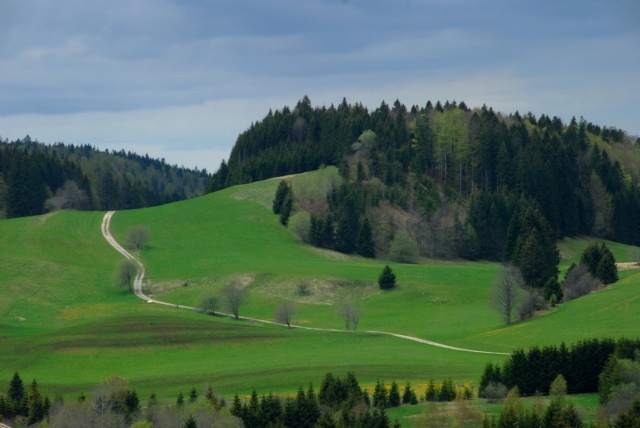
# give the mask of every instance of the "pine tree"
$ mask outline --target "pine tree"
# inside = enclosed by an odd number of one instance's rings
[[[396,277],[389,265],[386,265],[378,279],[378,284],[380,288],[384,290],[388,290],[394,288],[396,284]]]
[[[410,404],[412,400],[412,394],[414,395],[409,382],[407,382],[404,388],[403,394],[402,397],[402,404]]]
[[[189,401],[190,403],[194,403],[197,401],[198,395],[196,390],[195,387],[192,387],[192,389],[190,392]]]
[[[184,404],[184,396],[182,392],[180,392],[177,398],[176,403],[177,407],[182,407]]]
[[[375,245],[373,239],[371,226],[367,218],[365,218],[362,223],[359,233],[356,248],[357,253],[365,257],[371,258],[375,257]]]
[[[425,401],[432,402],[437,401],[438,397],[438,390],[434,381],[432,377],[429,382],[426,389],[425,396]]]
[[[388,397],[388,407],[392,408],[400,406],[401,402],[401,397],[400,397],[398,385],[395,380],[393,380],[389,390]]]
[[[603,255],[597,267],[595,277],[603,281],[604,284],[610,284],[614,283],[618,281],[618,274],[616,265],[615,260],[611,252],[605,246],[603,242],[603,247],[602,249]]]
[[[188,418],[185,422],[183,426],[185,428],[198,428],[197,422],[196,421],[191,414]]]
[[[291,190],[290,186],[283,179],[279,184],[275,195],[275,199],[273,200],[272,209],[275,214],[281,214],[283,205],[288,196],[290,196]]]
[[[13,377],[10,383],[7,396],[12,403],[14,408],[18,409],[25,396],[24,384],[17,372],[15,372]]]
[[[383,381],[378,380],[374,388],[373,399],[373,407],[378,408],[383,408],[388,407],[388,396],[386,387]]]
[[[279,219],[281,224],[285,226],[288,225],[288,222],[293,210],[293,201],[291,195],[287,195],[282,205]]]
[[[28,408],[27,421],[30,426],[31,425],[44,419],[45,415],[45,408],[44,401],[39,391],[37,383],[34,378],[29,391],[27,395],[27,410]]]

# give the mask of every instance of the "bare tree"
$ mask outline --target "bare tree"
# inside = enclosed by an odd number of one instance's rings
[[[240,284],[236,282],[232,282],[224,286],[221,291],[221,295],[222,299],[226,304],[228,308],[233,314],[236,319],[239,319],[239,309],[241,305],[245,302],[248,294],[247,290]]]
[[[602,281],[594,277],[590,274],[586,265],[582,264],[570,270],[567,275],[562,285],[563,301],[567,302],[588,294],[602,286]]]
[[[490,295],[490,300],[491,306],[499,312],[503,317],[506,324],[511,324],[513,311],[517,308],[522,298],[524,282],[519,269],[515,266],[511,264],[503,265],[503,267],[494,280]]]
[[[85,192],[77,184],[77,183],[71,180],[67,180],[56,192],[55,195],[50,198],[46,201],[45,206],[49,211],[55,211],[65,209],[85,209],[89,208],[89,200]]]
[[[198,306],[203,313],[208,314],[215,316],[215,310],[218,308],[219,302],[218,296],[210,292],[203,295],[200,299]]]
[[[127,244],[131,247],[137,250],[141,250],[148,240],[149,238],[149,233],[146,227],[141,225],[137,225],[132,227],[128,229],[127,234]]]
[[[285,301],[275,310],[274,317],[277,323],[286,324],[291,329],[291,324],[292,318],[296,310],[294,304],[289,301]]]
[[[342,303],[339,309],[339,313],[343,319],[345,323],[345,329],[350,330],[353,326],[353,330],[356,330],[361,316],[360,310],[350,301],[347,301]]]
[[[127,287],[129,291],[133,291],[133,284],[137,274],[138,267],[135,261],[128,259],[126,259],[121,261],[118,267],[115,277],[116,286],[123,288]]]

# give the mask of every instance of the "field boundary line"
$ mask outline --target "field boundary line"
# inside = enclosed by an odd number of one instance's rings
[[[116,211],[108,211],[103,218],[101,228],[102,234],[105,239],[112,247],[126,258],[135,262],[137,266],[137,273],[134,282],[134,292],[137,297],[148,302],[176,308],[196,311],[200,311],[198,308],[165,302],[154,299],[144,294],[142,289],[142,285],[146,274],[144,266],[137,258],[130,253],[117,242],[111,233],[110,228],[110,223],[112,218]],[[503,355],[508,356],[510,353],[476,350],[456,347],[411,336],[395,333],[380,331],[372,331],[366,330],[364,333],[375,335],[386,335],[395,337],[400,339],[413,341],[436,347],[462,352],[496,355]],[[351,331],[334,329],[293,325],[291,325],[291,328],[328,332],[347,333]],[[239,319],[249,321],[281,326],[287,327],[286,325],[273,321],[255,318],[240,316]],[[215,314],[227,317],[233,317],[232,314],[216,311]]]

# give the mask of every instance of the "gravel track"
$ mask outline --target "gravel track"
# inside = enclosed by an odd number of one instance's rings
[[[125,257],[135,262],[138,267],[137,275],[134,281],[134,291],[135,295],[149,303],[153,303],[181,309],[185,309],[199,311],[199,309],[190,306],[180,305],[160,301],[152,298],[144,294],[142,290],[142,286],[145,275],[145,270],[143,264],[116,241],[110,231],[110,222],[116,211],[110,211],[105,214],[103,219],[101,228],[103,237],[111,246]],[[474,353],[494,355],[511,355],[507,353],[477,350],[456,347],[411,336],[388,332],[380,331],[364,331],[364,333],[375,335],[386,335],[442,348],[456,351]],[[291,328],[330,332],[347,333],[347,331],[343,330],[292,325]],[[238,318],[249,321],[282,326],[284,325],[273,321],[242,316]],[[232,317],[232,314],[220,312],[216,312],[216,315]]]

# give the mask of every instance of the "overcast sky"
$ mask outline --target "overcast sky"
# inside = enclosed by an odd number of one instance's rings
[[[349,102],[361,102],[371,109],[398,99],[406,105],[449,100],[465,101],[471,108],[485,104],[501,112],[543,113],[569,121],[573,115],[601,125],[620,127],[633,135],[640,135],[640,1],[632,0],[111,0],[0,0],[0,138],[12,140],[28,135],[45,143],[89,144],[102,149],[123,149],[164,159],[170,163],[215,171],[223,158],[227,159],[238,134],[265,116],[268,110],[292,106],[307,93],[314,106],[338,104],[345,96]]]

